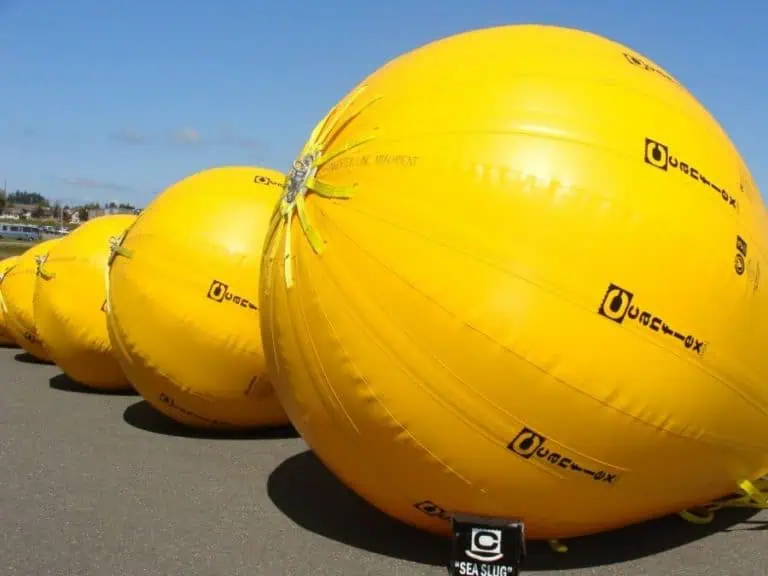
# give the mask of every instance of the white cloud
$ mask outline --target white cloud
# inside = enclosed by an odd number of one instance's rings
[[[116,192],[129,192],[134,191],[132,187],[112,182],[103,181],[85,177],[64,177],[60,179],[65,184],[75,188],[91,190],[108,190]]]
[[[198,130],[190,127],[186,127],[175,131],[171,134],[171,139],[172,143],[181,145],[198,144],[202,142],[202,136]]]

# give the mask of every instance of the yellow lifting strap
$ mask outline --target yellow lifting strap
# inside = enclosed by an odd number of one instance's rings
[[[678,513],[686,521],[696,524],[708,524],[713,520],[715,511],[724,508],[745,508],[768,509],[768,477],[764,477],[754,481],[744,480],[738,483],[738,492],[708,504],[692,509],[682,511]],[[564,553],[568,551],[567,546],[558,540],[549,540],[548,543],[553,552]]]
[[[127,231],[120,234],[122,235],[110,237],[109,241],[110,251],[107,264],[104,269],[105,275],[106,299],[102,307],[105,313],[109,313],[111,308],[110,303],[110,270],[115,258],[119,255],[126,258],[131,258],[133,254],[130,250],[123,247],[122,244]]]
[[[336,106],[316,125],[285,181],[283,198],[274,212],[267,236],[268,238],[277,233],[281,225],[285,227],[284,248],[284,277],[287,288],[291,288],[294,282],[292,264],[293,260],[291,226],[294,214],[298,215],[300,226],[309,243],[316,254],[321,254],[325,247],[325,243],[310,221],[305,209],[304,198],[310,192],[329,199],[347,199],[353,195],[354,189],[331,185],[317,178],[317,172],[320,167],[345,153],[374,139],[374,134],[344,143],[337,149],[328,151],[340,131],[348,124],[382,97],[375,96],[343,122],[339,123],[341,117],[366,89],[363,85],[352,93],[349,98]],[[268,257],[270,261],[274,260],[277,248],[277,241]]]
[[[7,308],[1,290],[0,291],[0,310],[3,314],[7,314]],[[4,279],[13,267],[12,267],[4,272],[0,272],[0,286]]]
[[[768,509],[768,477],[763,477],[755,481],[744,480],[738,483],[738,492],[707,504],[691,509],[682,511],[678,514],[687,521],[696,524],[708,524],[714,519],[714,515],[717,510],[725,508],[743,508]]]
[[[36,275],[40,277],[45,280],[49,280],[54,278],[55,274],[50,273],[45,270],[45,264],[48,258],[48,254],[44,254],[35,257],[36,267]]]

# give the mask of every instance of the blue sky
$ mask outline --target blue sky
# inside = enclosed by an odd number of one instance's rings
[[[768,8],[755,1],[568,0],[391,0],[387,2],[239,0],[200,1],[188,0],[0,0],[0,183],[68,200],[131,201],[141,206],[164,187],[193,172],[213,165],[242,163],[267,166],[285,171],[316,121],[358,81],[396,55],[436,39],[468,29],[511,23],[548,23],[579,28],[606,35],[659,62],[686,85],[723,125],[745,158],[763,192],[768,188],[768,79],[768,43],[764,29]]]

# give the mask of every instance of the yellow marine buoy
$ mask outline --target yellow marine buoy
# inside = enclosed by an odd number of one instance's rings
[[[5,305],[2,296],[2,288],[0,287],[0,346],[13,346],[17,345],[16,340],[7,328],[6,322]],[[18,255],[0,260],[0,285],[1,285],[4,277],[11,268],[15,265],[18,260]]]
[[[107,261],[110,255],[110,239],[119,237],[137,217],[130,215],[107,215],[85,222],[66,236],[43,258],[38,270],[34,302],[35,323],[38,336],[43,342],[50,357],[69,378],[89,387],[106,390],[131,389],[113,353],[107,331],[105,310]]]
[[[349,486],[386,513],[425,530],[448,534],[452,512],[524,519],[530,538],[545,539],[594,533],[686,509],[745,489],[762,498],[752,482],[768,470],[768,287],[760,274],[766,267],[768,221],[761,198],[736,149],[718,123],[668,71],[629,48],[593,34],[557,27],[521,25],[471,31],[434,42],[387,63],[342,99],[317,126],[286,179],[285,194],[273,218],[263,257],[260,319],[269,371],[284,409],[315,453]]]
[[[52,362],[37,333],[35,324],[33,304],[38,257],[43,256],[62,239],[54,238],[35,244],[18,257],[16,264],[5,274],[0,285],[0,289],[5,307],[6,328],[20,346],[28,353],[39,360],[45,362]]]
[[[147,206],[116,247],[109,273],[108,296],[108,327],[118,360],[131,383],[152,406],[181,423],[200,428],[241,428],[288,424],[288,420],[266,377],[258,320],[258,296],[260,256],[271,213],[279,199],[284,176],[272,170],[239,166],[214,168],[194,174],[167,188]]]

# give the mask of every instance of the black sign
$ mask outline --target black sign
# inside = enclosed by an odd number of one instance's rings
[[[710,180],[702,173],[700,169],[672,154],[668,145],[659,141],[645,137],[644,162],[649,165],[666,172],[678,172],[687,176],[714,191],[729,205],[738,211],[738,203],[736,199],[723,188]]]
[[[673,338],[679,342],[683,347],[699,355],[705,354],[705,343],[694,335],[682,332],[672,327],[660,316],[646,309],[642,309],[633,303],[635,298],[633,293],[611,282],[598,309],[598,314],[618,324],[623,324],[627,319],[634,322],[650,331]]]
[[[452,553],[449,571],[451,576],[518,576],[526,553],[524,524],[518,520],[506,520],[473,516],[461,514],[455,514],[452,519]]]

